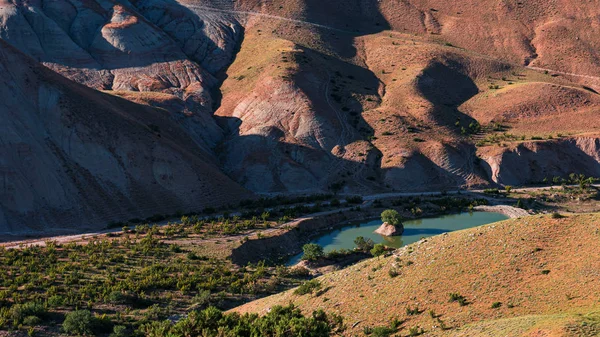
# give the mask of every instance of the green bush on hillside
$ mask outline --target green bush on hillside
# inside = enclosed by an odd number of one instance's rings
[[[94,336],[103,331],[106,331],[106,327],[108,323],[96,317],[88,310],[78,310],[67,313],[61,329],[66,333],[71,335],[86,336]]]
[[[318,260],[320,258],[324,256],[323,246],[322,248],[319,244],[312,243],[308,243],[310,244],[305,244],[303,247],[303,254],[302,258],[303,260],[312,261]]]
[[[373,256],[376,257],[380,256],[384,254],[386,249],[385,246],[386,245],[380,244],[375,244],[372,250],[370,251]]]
[[[321,310],[314,311],[311,316],[304,316],[299,309],[292,305],[286,307],[278,306],[273,307],[266,315],[249,314],[241,315],[237,313],[225,314],[212,306],[201,311],[192,311],[186,318],[174,323],[167,321],[153,322],[142,325],[139,330],[147,337],[164,337],[205,336],[209,337],[224,336],[249,337],[258,336],[290,336],[323,337],[329,336],[344,329],[342,317],[335,315],[329,315]]]
[[[315,280],[306,281],[295,290],[294,293],[296,295],[303,295],[307,294],[312,293],[319,290],[322,286],[322,285],[319,281],[315,279]]]
[[[1,315],[11,320],[14,327],[16,327],[22,324],[30,325],[25,322],[26,319],[32,322],[32,317],[36,317],[40,319],[47,315],[47,311],[43,304],[39,302],[27,302],[25,303],[12,305],[8,311],[3,311]]]

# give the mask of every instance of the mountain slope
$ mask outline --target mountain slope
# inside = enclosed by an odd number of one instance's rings
[[[436,0],[369,1],[153,0],[0,0],[0,38],[38,62],[75,82],[137,104],[135,110],[156,107],[168,111],[169,121],[194,147],[184,146],[192,153],[200,152],[220,171],[241,186],[257,193],[307,193],[339,191],[348,194],[432,190],[533,183],[574,172],[599,176],[600,164],[597,145],[600,82],[598,48],[597,6],[593,3],[577,4],[566,0],[540,1],[484,1],[462,0],[449,3]],[[90,116],[104,115],[94,102],[88,102]],[[127,133],[127,126],[114,125],[115,130]],[[26,183],[37,187],[39,180]],[[144,124],[157,124],[145,119]]]
[[[0,197],[0,231],[21,235],[33,231],[71,228],[79,230],[105,225],[111,221],[150,216],[156,214],[171,214],[175,211],[197,210],[212,205],[220,205],[248,197],[248,193],[220,172],[212,155],[202,150],[171,117],[167,111],[136,104],[114,96],[103,94],[75,83],[36,63],[0,39],[0,98],[0,116],[2,132],[0,133],[2,186]]]

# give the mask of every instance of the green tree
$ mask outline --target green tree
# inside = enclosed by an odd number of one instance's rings
[[[62,328],[65,333],[72,335],[95,335],[98,325],[98,320],[92,314],[89,310],[76,310],[67,314],[63,323]]]
[[[373,240],[369,238],[364,238],[363,236],[359,236],[355,238],[354,243],[356,245],[357,249],[361,251],[366,252],[370,251],[373,248],[374,244]]]
[[[395,210],[391,209],[387,209],[381,213],[381,219],[382,221],[395,226],[401,224],[402,218],[400,214]]]
[[[303,254],[302,258],[303,260],[314,261],[324,256],[323,246],[322,248],[319,244],[312,243],[308,243],[310,244],[305,244],[303,247]]]
[[[578,184],[581,190],[583,190],[590,186],[593,182],[593,178],[592,177],[588,178],[583,174],[571,174],[570,177],[572,183]]]
[[[261,219],[262,219],[264,223],[266,223],[268,219],[271,215],[269,212],[266,211],[261,214]]]
[[[385,252],[385,246],[382,244],[376,244],[370,251],[373,256],[376,257],[383,255]]]

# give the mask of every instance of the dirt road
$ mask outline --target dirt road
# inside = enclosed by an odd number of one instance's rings
[[[42,238],[7,240],[0,245],[8,249],[15,248],[19,248],[23,246],[45,246],[46,242],[53,242],[62,243],[82,241],[93,236],[111,233],[118,233],[123,231],[117,228],[99,231],[69,235],[55,235]],[[484,194],[482,190],[456,190],[453,191],[413,192],[399,192],[375,194],[363,196],[364,203],[360,207],[368,207],[372,205],[374,201],[392,198],[426,196],[455,195],[459,194],[488,199],[495,200],[495,198]],[[526,211],[507,205],[496,205],[492,206],[479,206],[477,210],[485,211],[500,212],[510,217],[522,217],[528,215]],[[306,219],[347,211],[352,207],[346,207],[344,208],[310,214],[297,218],[293,220],[263,231],[263,233],[267,234]],[[560,186],[545,186],[541,187],[516,188],[511,191],[518,192],[530,192],[561,188]],[[178,221],[180,219],[170,219],[155,224],[162,227],[170,222]],[[250,235],[253,233],[249,233],[238,236],[241,237]],[[232,215],[239,215],[239,213],[229,213]],[[600,184],[595,184],[594,187],[600,187]],[[230,237],[229,238],[234,239],[237,237]]]

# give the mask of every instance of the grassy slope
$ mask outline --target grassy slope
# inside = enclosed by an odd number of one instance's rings
[[[411,245],[395,252],[394,256],[366,261],[346,269],[323,276],[319,279],[328,290],[319,296],[310,295],[296,296],[290,291],[247,304],[236,310],[263,312],[273,305],[294,302],[306,310],[321,308],[344,315],[349,327],[361,322],[347,331],[348,336],[363,330],[364,326],[386,325],[395,317],[407,320],[403,327],[420,326],[433,335],[486,335],[490,331],[497,331],[493,335],[527,335],[536,329],[560,336],[568,325],[580,326],[581,317],[575,314],[592,312],[599,309],[598,296],[600,285],[597,281],[600,262],[597,258],[600,241],[600,214],[583,214],[561,219],[552,219],[546,216],[537,216],[506,221],[482,227],[439,236]],[[469,303],[465,306],[449,302],[449,293],[458,293],[466,297]],[[428,310],[434,310],[451,330],[442,331],[437,322],[430,317]],[[406,315],[406,307],[418,307],[423,313],[412,316]],[[398,269],[399,275],[393,279],[389,274],[390,269]],[[501,308],[491,309],[493,302],[502,302]],[[564,314],[559,320],[550,315]],[[517,317],[514,322],[504,320]]]

